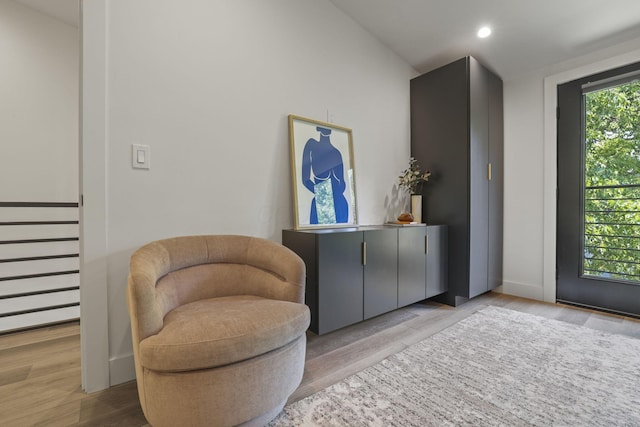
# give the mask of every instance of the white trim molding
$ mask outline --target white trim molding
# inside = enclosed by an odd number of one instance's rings
[[[108,388],[110,384],[109,379],[109,360],[107,286],[106,186],[106,151],[107,117],[106,113],[107,61],[107,2],[103,0],[81,1],[81,61],[80,178],[81,203],[80,210],[80,294],[82,387],[88,393]]]
[[[136,378],[134,359],[134,354],[130,354],[110,359],[109,367],[110,375],[110,380],[111,384],[120,384],[131,381]]]
[[[518,283],[516,282],[509,282],[505,281],[502,285],[494,290],[496,292],[503,293],[509,295],[541,301],[543,300],[543,288],[538,285]]]

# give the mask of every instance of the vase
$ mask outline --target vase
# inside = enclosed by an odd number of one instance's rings
[[[413,216],[414,220],[415,221],[413,222],[422,223],[422,195],[416,194],[412,194],[411,197],[411,212]]]

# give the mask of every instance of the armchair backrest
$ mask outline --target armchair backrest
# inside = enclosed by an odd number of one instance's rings
[[[201,299],[235,295],[254,295],[268,298],[304,303],[305,264],[294,252],[279,244],[262,238],[232,235],[184,236],[152,242],[138,249],[131,257],[128,291],[129,307],[134,335],[134,342],[138,343],[145,338],[162,330],[164,316],[174,308]]]

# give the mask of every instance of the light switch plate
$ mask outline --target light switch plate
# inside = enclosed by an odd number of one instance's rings
[[[132,167],[135,169],[150,169],[150,148],[148,145],[132,144]]]

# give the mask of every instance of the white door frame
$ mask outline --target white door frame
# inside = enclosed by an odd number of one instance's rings
[[[109,388],[109,361],[107,259],[106,211],[107,205],[106,182],[107,112],[106,97],[107,81],[107,4],[105,0],[80,1],[80,142],[79,146],[80,194],[80,309],[82,387],[88,393]]]

